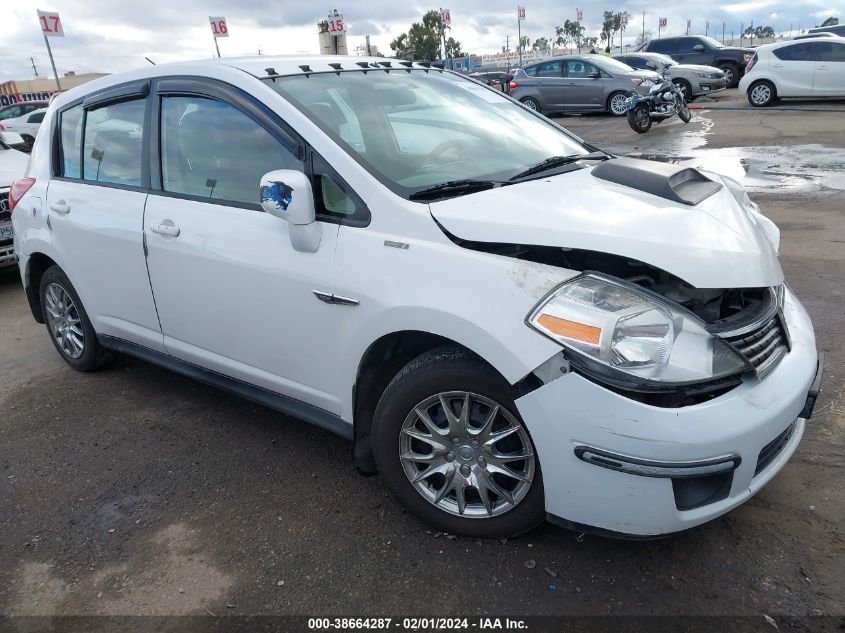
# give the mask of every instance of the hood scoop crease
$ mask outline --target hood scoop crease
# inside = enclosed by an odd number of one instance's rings
[[[602,162],[593,169],[592,175],[596,177],[657,196],[672,201],[694,206],[721,190],[723,185],[708,178],[696,169],[652,161],[622,157]]]

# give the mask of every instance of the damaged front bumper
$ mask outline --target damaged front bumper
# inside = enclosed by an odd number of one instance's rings
[[[791,350],[765,378],[751,377],[725,394],[703,403],[677,408],[656,407],[622,396],[574,372],[567,373],[515,401],[533,439],[542,468],[547,513],[551,521],[620,536],[651,537],[683,530],[716,518],[743,503],[771,480],[797,448],[818,389],[821,369],[809,316],[791,292],[787,290],[782,311],[791,336]]]

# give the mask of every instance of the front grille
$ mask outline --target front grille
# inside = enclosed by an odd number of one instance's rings
[[[791,438],[795,428],[796,422],[794,421],[790,426],[769,443],[762,448],[759,454],[754,474],[755,478],[761,472],[774,460]]]
[[[738,334],[725,333],[722,338],[730,344],[745,357],[758,374],[762,374],[773,367],[788,350],[788,341],[779,314],[774,314],[756,327]]]
[[[0,191],[0,222],[3,222],[11,220],[11,213],[9,209],[9,191]]]

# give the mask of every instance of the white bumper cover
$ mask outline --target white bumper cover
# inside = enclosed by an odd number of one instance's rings
[[[515,402],[532,436],[542,467],[547,513],[564,521],[628,535],[654,536],[687,529],[717,517],[740,505],[764,486],[781,469],[797,447],[804,431],[804,420],[799,418],[819,364],[810,317],[788,289],[784,303],[784,315],[791,339],[791,350],[764,379],[751,378],[727,393],[705,403],[681,408],[664,408],[643,404],[608,390],[575,373],[568,373],[519,399]],[[641,460],[675,463],[707,461],[728,456],[739,456],[741,461],[734,472],[725,498],[688,510],[678,510],[671,477],[637,475],[601,467],[578,458],[574,449],[584,446]],[[788,440],[772,461],[755,475],[760,451],[796,422]]]

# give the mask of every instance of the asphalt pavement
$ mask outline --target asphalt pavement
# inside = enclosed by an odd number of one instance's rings
[[[32,321],[16,270],[0,274],[0,615],[192,614],[237,615],[272,614],[481,614],[821,616],[845,614],[845,572],[843,538],[845,471],[845,404],[843,400],[845,239],[845,104],[823,104],[831,113],[718,108],[702,102],[691,123],[667,122],[637,136],[624,120],[603,116],[563,117],[557,121],[596,145],[619,152],[721,167],[748,184],[752,196],[782,229],[782,261],[788,280],[814,319],[819,347],[828,357],[822,395],[797,453],[771,484],[742,507],[709,524],[657,542],[627,542],[582,535],[546,525],[518,539],[481,541],[439,534],[401,510],[381,479],[357,476],[350,461],[350,444],[327,432],[126,356],[96,374],[75,374],[54,352],[43,327]]]

